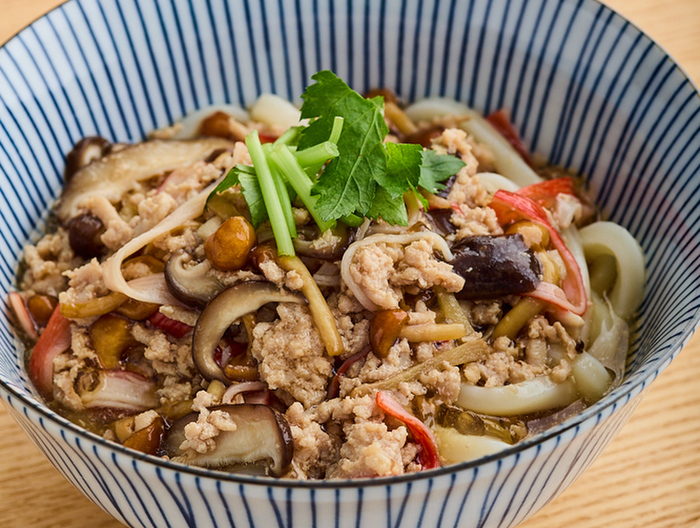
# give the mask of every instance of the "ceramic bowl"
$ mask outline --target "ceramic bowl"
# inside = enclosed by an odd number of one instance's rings
[[[294,482],[230,475],[187,467],[135,453],[79,429],[41,404],[28,380],[21,350],[5,315],[0,320],[0,398],[34,442],[62,474],[95,503],[127,525],[135,527],[458,527],[507,527],[517,525],[559,494],[591,464],[625,423],[648,386],[680,350],[698,323],[700,260],[700,99],[693,85],[664,51],[627,21],[594,0],[337,0],[330,2],[315,0],[70,0],[28,27],[0,49],[0,297],[12,289],[22,245],[35,237],[61,187],[62,157],[80,137],[97,134],[114,141],[138,141],[150,130],[170,123],[196,108],[215,103],[250,104],[261,92],[273,92],[294,100],[316,70],[330,68],[360,92],[382,85],[411,101],[435,94],[459,99],[484,112],[506,107],[531,149],[586,176],[588,187],[607,217],[627,227],[644,247],[647,263],[647,287],[624,383],[578,416],[507,451],[478,461],[400,477],[361,481]]]

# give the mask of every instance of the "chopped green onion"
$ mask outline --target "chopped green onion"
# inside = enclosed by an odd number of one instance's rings
[[[301,127],[291,127],[282,134],[273,144],[273,146],[276,146],[284,144],[287,145],[295,144],[299,137],[303,128]]]

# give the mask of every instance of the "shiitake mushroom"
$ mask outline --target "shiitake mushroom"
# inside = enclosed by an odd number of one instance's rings
[[[462,290],[455,294],[457,298],[466,300],[489,299],[514,294],[521,294],[534,291],[541,280],[542,271],[540,261],[524,242],[521,234],[499,236],[474,236],[461,239],[452,249],[455,258],[451,262],[455,272],[465,278],[465,284]]]
[[[205,379],[212,380],[217,379],[230,385],[231,380],[227,378],[223,370],[215,358],[215,352],[220,340],[228,328],[238,319],[247,314],[255,312],[267,303],[274,302],[284,302],[303,303],[304,299],[300,295],[280,290],[275,284],[258,281],[241,283],[223,290],[208,303],[199,317],[194,330],[192,345],[192,353],[195,365],[200,373]]]
[[[198,420],[199,413],[193,412],[177,420],[168,431],[163,443],[163,450],[171,459],[191,465],[210,468],[222,468],[243,464],[264,464],[270,476],[281,477],[291,463],[294,452],[294,442],[289,424],[281,413],[267,405],[246,403],[211,407],[210,411],[220,411],[226,414],[237,426],[234,431],[222,431],[215,437],[216,447],[204,453],[186,453],[180,447],[185,440],[185,426]]]

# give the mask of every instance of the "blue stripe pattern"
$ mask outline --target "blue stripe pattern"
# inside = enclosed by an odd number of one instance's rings
[[[647,287],[624,383],[612,394],[577,417],[509,451],[488,459],[422,474],[372,481],[306,483],[223,475],[134,454],[76,428],[36,402],[7,310],[0,317],[0,396],[16,420],[57,469],[81,491],[125,524],[135,527],[401,527],[505,527],[517,525],[559,494],[594,461],[628,419],[649,384],[668,365],[698,326],[700,301],[700,100],[696,88],[658,46],[627,21],[593,0],[70,0],[22,31],[0,50],[0,212],[0,290],[4,299],[13,286],[21,247],[42,232],[49,206],[61,190],[63,155],[84,135],[101,135],[112,141],[132,142],[199,107],[214,103],[249,104],[265,91],[296,99],[317,69],[330,68],[361,92],[379,86],[391,88],[408,101],[434,95],[461,99],[484,113],[506,107],[528,146],[556,163],[584,173],[588,187],[607,218],[625,225],[643,245],[647,261]]]

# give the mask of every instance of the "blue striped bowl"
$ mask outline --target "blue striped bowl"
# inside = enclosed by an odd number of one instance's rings
[[[601,452],[631,415],[646,387],[681,349],[697,325],[700,300],[700,99],[692,83],[662,50],[630,23],[593,0],[227,0],[71,0],[32,24],[0,49],[0,284],[3,299],[12,287],[22,246],[40,230],[48,208],[61,188],[62,157],[81,136],[97,134],[115,141],[134,141],[196,108],[218,102],[251,103],[261,92],[272,91],[292,99],[302,92],[313,71],[330,67],[360,92],[376,86],[390,87],[409,100],[437,94],[461,100],[484,112],[507,107],[529,145],[555,162],[581,171],[600,206],[611,219],[626,226],[644,247],[647,259],[648,286],[625,382],[609,396],[573,419],[502,454],[479,461],[397,478],[343,482],[289,482],[229,475],[185,467],[128,451],[73,426],[40,403],[28,381],[20,349],[5,314],[0,319],[0,397],[26,432],[64,476],[110,514],[132,527],[458,527],[506,527],[518,524],[564,490]]]

